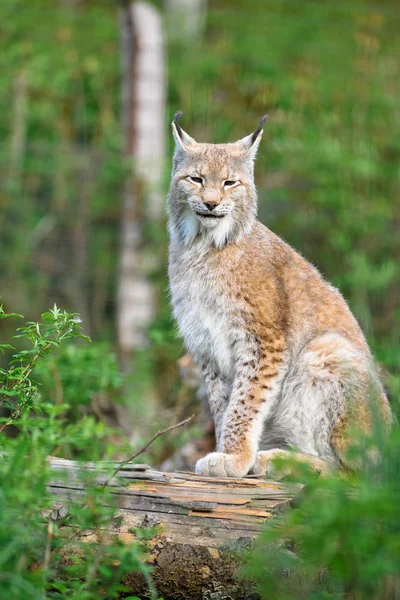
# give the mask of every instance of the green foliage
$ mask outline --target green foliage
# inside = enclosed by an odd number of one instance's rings
[[[78,420],[83,412],[91,408],[96,401],[100,402],[109,399],[112,403],[120,401],[123,380],[120,373],[115,352],[105,342],[87,345],[67,344],[59,353],[51,355],[41,362],[35,373],[42,385],[41,393],[43,397],[60,404],[66,403],[69,407],[67,418],[73,421]]]
[[[120,386],[113,356],[97,349],[91,354],[71,345],[71,340],[89,339],[81,333],[78,316],[55,308],[42,315],[42,322],[29,322],[18,329],[15,337],[29,345],[28,349],[17,351],[9,344],[3,344],[1,349],[14,352],[8,364],[1,372],[1,404],[10,414],[1,418],[0,437],[1,458],[0,466],[0,596],[15,600],[53,598],[71,598],[75,600],[92,600],[118,598],[127,591],[121,583],[124,573],[139,571],[152,589],[148,567],[143,563],[140,543],[125,544],[117,540],[105,540],[104,529],[111,529],[117,517],[117,508],[107,486],[99,486],[96,482],[96,471],[77,472],[84,489],[79,502],[68,504],[68,514],[59,520],[52,520],[52,502],[47,492],[48,482],[55,477],[46,458],[60,450],[64,456],[73,452],[84,458],[96,460],[107,458],[113,450],[105,440],[109,432],[102,422],[96,423],[92,416],[82,417],[74,423],[75,404],[72,408],[65,402],[79,391],[76,379],[85,373],[83,394]],[[59,364],[66,390],[61,403],[53,403],[46,396],[48,391],[34,379],[36,372],[42,373],[52,364]],[[96,542],[80,543],[75,532],[92,531]],[[68,345],[59,362],[55,357],[58,347],[66,341]],[[104,357],[104,376],[99,378],[99,368],[92,365]],[[0,315],[2,319],[20,315],[6,314],[1,306]],[[71,373],[72,387],[68,388],[68,369]],[[14,433],[11,437],[5,435],[12,426]]]
[[[8,0],[0,3],[0,38],[3,44],[0,59],[0,103],[9,108],[0,115],[0,173],[3,184],[0,189],[0,237],[6,250],[0,259],[0,284],[5,301],[30,317],[44,310],[54,299],[71,310],[80,312],[88,332],[104,336],[107,314],[115,292],[114,281],[118,244],[118,201],[127,168],[120,154],[118,30],[117,16],[118,5],[102,0],[78,9],[52,0],[36,0],[28,4],[20,0]]]
[[[52,475],[46,463],[46,451],[50,445],[43,443],[45,437],[31,430],[29,435],[21,434],[16,441],[6,446],[6,452],[0,464],[0,597],[21,600],[47,597],[52,598],[72,598],[76,600],[91,600],[119,598],[125,589],[120,580],[126,572],[140,572],[151,582],[148,570],[141,560],[142,552],[139,543],[125,544],[116,539],[111,542],[104,539],[102,528],[110,528],[115,520],[116,506],[107,488],[100,487],[82,475],[82,481],[85,485],[85,492],[81,497],[81,502],[71,504],[68,516],[61,522],[52,520],[51,503],[46,492],[46,485]],[[81,543],[70,534],[75,531],[92,531],[97,535],[94,543]]]
[[[7,369],[0,369],[0,380],[1,392],[0,403],[4,406],[14,409],[11,417],[7,419],[6,424],[10,424],[16,421],[20,416],[33,408],[38,397],[38,387],[36,382],[31,378],[32,372],[40,360],[54,348],[59,347],[60,343],[71,338],[89,339],[80,333],[80,318],[75,314],[69,314],[64,311],[60,311],[55,304],[53,309],[46,313],[42,314],[43,323],[35,322],[27,322],[24,327],[18,328],[14,339],[23,338],[30,343],[31,347],[14,353]],[[21,315],[6,314],[0,305],[0,319]],[[0,349],[14,350],[13,346],[6,344],[1,344]]]
[[[400,581],[399,576],[400,552],[400,513],[398,509],[400,500],[400,432],[397,427],[382,446],[381,440],[373,439],[363,450],[363,472],[346,477],[343,473],[337,472],[325,478],[318,478],[303,467],[300,479],[306,486],[297,507],[272,520],[265,529],[257,546],[248,558],[247,574],[259,582],[262,598],[278,600],[339,599],[348,598],[386,600],[398,598]],[[379,460],[376,450],[380,446]]]

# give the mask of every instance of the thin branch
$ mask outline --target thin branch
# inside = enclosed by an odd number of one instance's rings
[[[0,433],[2,433],[5,428],[12,424],[15,418],[20,412],[20,407],[19,407],[13,411],[9,417],[8,420],[3,423],[0,427]]]
[[[25,367],[22,372],[21,375],[21,380],[25,378],[32,370],[35,365],[35,364],[39,358],[41,358],[44,353],[50,348],[52,344],[48,343],[40,349],[37,353]],[[62,332],[57,331],[56,334],[57,335]]]
[[[102,485],[103,488],[107,486],[123,467],[125,465],[132,461],[140,455],[144,453],[147,449],[157,438],[166,433],[177,428],[184,426],[193,419],[194,415],[180,422],[165,429],[160,431],[156,434],[138,451],[134,455],[120,463],[113,473]]]
[[[42,571],[43,571],[44,582],[46,585],[51,558],[52,556],[51,545],[54,533],[54,524],[51,518],[48,522],[47,531],[45,550],[43,563],[43,567]],[[47,596],[46,592],[44,592],[44,598],[48,597]]]

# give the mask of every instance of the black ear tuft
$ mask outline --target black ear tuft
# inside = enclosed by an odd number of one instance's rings
[[[183,114],[183,112],[181,111],[177,111],[174,116],[173,122],[176,124],[177,124],[177,122],[181,117]]]
[[[262,130],[265,123],[268,119],[269,117],[268,115],[264,115],[261,120],[257,129],[252,135],[251,139],[251,143],[254,144],[254,143]]]
[[[175,113],[174,117],[173,122],[176,128],[178,134],[181,139],[183,138],[183,133],[181,128],[178,122],[181,117],[183,113],[182,111],[179,111]]]

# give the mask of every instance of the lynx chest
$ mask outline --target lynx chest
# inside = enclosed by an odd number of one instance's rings
[[[208,268],[204,261],[178,261],[170,263],[170,286],[173,310],[181,334],[189,351],[193,353],[197,361],[215,361],[223,374],[229,375],[232,369],[232,342],[235,336],[235,331],[232,306],[227,289],[224,289],[224,283],[218,275]]]

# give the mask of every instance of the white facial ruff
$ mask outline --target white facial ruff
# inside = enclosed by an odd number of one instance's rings
[[[185,243],[189,244],[199,235],[203,238],[206,243],[213,243],[217,249],[225,246],[230,237],[234,226],[232,215],[228,214],[221,218],[209,218],[196,215],[193,211],[189,209],[182,216],[179,223],[179,231]]]

